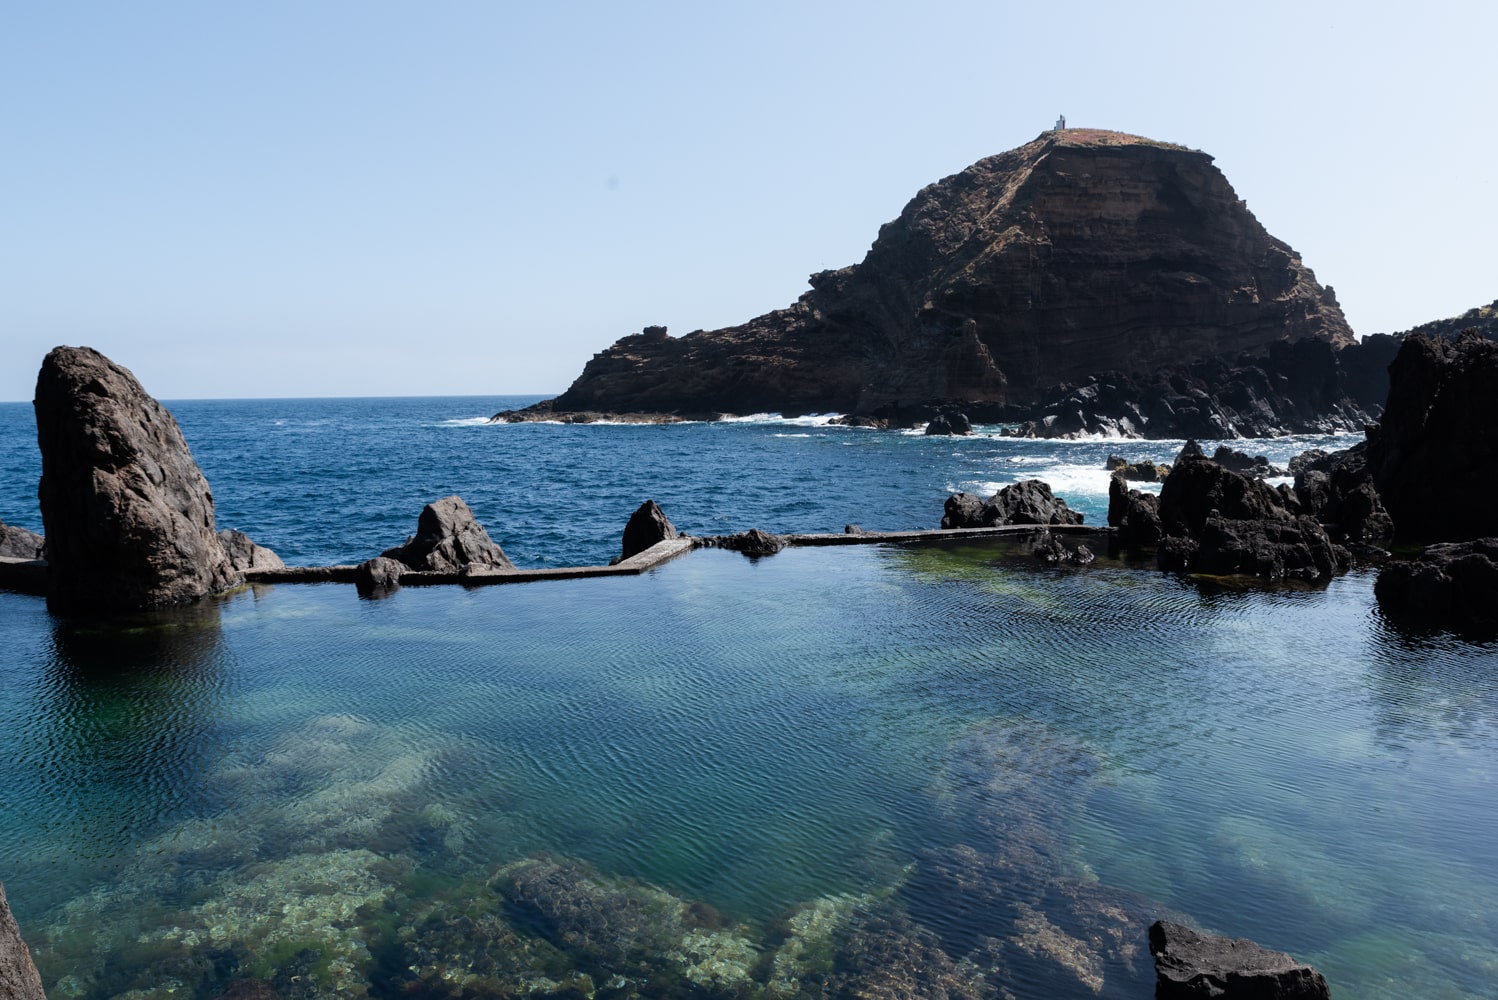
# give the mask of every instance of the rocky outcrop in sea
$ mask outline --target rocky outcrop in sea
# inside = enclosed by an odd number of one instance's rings
[[[1214,422],[1229,422],[1245,435],[1294,419],[1324,427],[1342,427],[1363,417],[1323,391],[1320,369],[1307,371],[1313,385],[1280,384],[1273,351],[1306,351],[1295,342],[1317,345],[1327,359],[1354,340],[1331,289],[1322,287],[1293,250],[1266,232],[1205,153],[1122,133],[1081,129],[1047,132],[1027,145],[987,159],[923,189],[881,232],[861,264],[810,276],[811,290],[789,307],[729,328],[672,337],[659,325],[622,339],[595,356],[561,397],[495,419],[570,419],[590,413],[696,416],[773,411],[871,414],[912,404],[959,403],[970,418],[980,406],[1035,408],[1062,386],[1081,387],[1098,372],[1122,372],[1132,402],[1157,372],[1209,361],[1217,366],[1213,392],[1182,383],[1148,401],[1150,412],[1124,413],[1139,434],[1189,433],[1215,437]],[[1271,358],[1257,379],[1262,392],[1245,396],[1222,366],[1242,356]]]
[[[39,497],[47,545],[47,595],[49,608],[59,614],[108,613],[190,602],[239,584],[243,578],[230,561],[215,530],[213,497],[172,415],[146,392],[132,374],[90,348],[57,347],[45,357],[37,380],[35,407],[42,470]]]

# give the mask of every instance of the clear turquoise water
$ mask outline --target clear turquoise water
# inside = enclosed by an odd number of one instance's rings
[[[1107,904],[1150,916],[1177,913],[1313,961],[1342,997],[1487,997],[1498,982],[1498,800],[1497,649],[1392,629],[1377,616],[1366,571],[1311,591],[1218,593],[1110,559],[1080,571],[1041,571],[1021,550],[950,545],[790,550],[758,562],[715,550],[690,554],[641,577],[474,589],[408,589],[372,603],[337,585],[254,588],[202,608],[104,624],[57,622],[36,599],[0,592],[0,873],[53,996],[213,995],[202,955],[268,979],[308,949],[321,956],[310,995],[417,995],[402,935],[502,866],[539,853],[588,864],[604,879],[629,877],[719,913],[719,972],[693,989],[774,996],[767,961],[809,937],[796,915],[825,913],[851,927],[857,913],[891,907],[1018,996],[1151,996],[1149,960],[1087,957],[1088,914]],[[944,442],[768,424],[721,428],[527,428],[614,458],[574,458],[569,497],[626,496],[667,450],[707,441],[695,470],[675,476],[753,498],[721,523],[825,530],[855,519],[874,527],[930,526],[939,514],[942,485],[997,481],[1016,468],[1050,467],[1085,484],[1098,443]],[[304,471],[321,467],[320,496],[364,493],[396,523],[442,462],[470,461],[429,494],[491,482],[496,511],[544,461],[496,428],[434,422],[419,442],[464,435],[445,460],[416,456],[388,489],[306,454],[228,474],[245,411],[218,402],[226,427],[194,436],[190,403],[179,414],[221,505],[240,508],[308,553],[355,551],[363,512],[335,502],[322,522],[275,508]],[[569,561],[607,557],[618,531],[587,520],[600,504],[573,504],[578,526],[556,531]],[[347,460],[395,469],[383,423]],[[800,524],[770,519],[797,491],[810,498]],[[490,478],[504,441],[517,480]],[[679,522],[694,518],[689,490],[667,509]],[[1128,449],[1168,459],[1169,444]]]

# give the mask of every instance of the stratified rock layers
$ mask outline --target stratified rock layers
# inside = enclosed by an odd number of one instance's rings
[[[922,190],[880,234],[861,265],[812,275],[812,289],[793,305],[736,327],[672,338],[659,326],[623,339],[593,358],[566,393],[541,407],[551,412],[865,412],[900,401],[945,400],[1033,403],[1041,389],[1107,370],[1141,373],[1198,359],[1264,351],[1275,342],[1314,338],[1342,347],[1354,341],[1330,288],[1323,289],[1291,249],[1265,231],[1205,153],[1115,132],[1070,130],[1045,134],[1025,146],[987,159]]]
[[[42,472],[39,497],[46,538],[49,609],[61,614],[107,613],[189,602],[238,584],[243,578],[232,566],[215,531],[214,500],[173,416],[146,392],[131,373],[91,348],[57,347],[46,356],[37,379],[35,407]]]

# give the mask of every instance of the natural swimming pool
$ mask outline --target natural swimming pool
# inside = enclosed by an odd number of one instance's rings
[[[0,645],[7,650],[0,699],[0,868],[51,995],[213,995],[234,978],[257,977],[309,995],[476,995],[498,983],[538,993],[812,995],[826,983],[850,991],[908,963],[953,995],[1150,996],[1153,968],[1129,943],[1140,919],[1177,912],[1317,964],[1340,997],[1485,996],[1498,978],[1498,851],[1493,842],[1498,731],[1492,648],[1393,631],[1373,611],[1370,573],[1354,573],[1321,590],[1221,593],[1107,559],[1081,571],[1040,569],[1020,547],[986,544],[787,551],[763,560],[699,551],[640,577],[474,589],[407,589],[374,603],[334,585],[258,587],[201,608],[101,626],[53,621],[36,599],[0,593]]]

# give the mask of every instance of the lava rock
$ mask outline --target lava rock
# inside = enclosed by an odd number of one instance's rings
[[[662,541],[678,538],[680,534],[655,501],[651,499],[644,502],[631,516],[623,531],[621,561],[643,552]]]
[[[1289,505],[1293,492],[1273,489],[1261,480],[1228,470],[1213,461],[1188,457],[1177,462],[1162,489],[1158,511],[1164,536],[1157,553],[1161,569],[1217,575],[1249,574],[1270,580],[1323,578],[1346,570],[1350,564],[1350,554],[1331,540],[1317,519],[1299,514]]]
[[[47,355],[39,373],[34,404],[42,468],[39,496],[47,544],[48,608],[58,614],[112,613],[190,602],[242,583],[242,576],[231,564],[215,531],[213,496],[172,415],[147,394],[130,372],[90,348],[58,347]]]
[[[410,569],[407,565],[393,558],[383,556],[364,561],[356,567],[355,576],[356,588],[361,595],[370,596],[391,592],[400,586],[400,577]]]
[[[1079,545],[1074,549],[1070,549],[1058,538],[1048,533],[1032,547],[1032,555],[1038,560],[1048,565],[1073,565],[1077,566],[1088,565],[1095,561],[1095,556],[1086,545]]]
[[[240,573],[254,571],[284,569],[286,565],[275,552],[257,544],[245,534],[235,529],[224,529],[217,534],[232,567]]]
[[[427,505],[419,516],[417,533],[409,537],[405,543],[382,552],[383,557],[397,560],[412,570],[423,571],[458,572],[465,570],[507,570],[515,568],[499,545],[491,540],[484,528],[477,522],[471,509],[460,497],[454,495],[443,498]]]
[[[0,884],[0,998],[7,1000],[46,1000],[40,977],[7,902],[3,884]]]
[[[1380,608],[1388,618],[1402,623],[1428,627],[1487,633],[1498,631],[1498,538],[1487,537],[1460,543],[1440,543],[1429,546],[1415,559],[1390,562],[1383,567],[1375,583],[1375,595]]]
[[[1389,370],[1390,382],[1388,402],[1377,433],[1370,439],[1367,460],[1378,493],[1400,540],[1426,542],[1463,541],[1484,537],[1493,531],[1488,509],[1498,488],[1498,422],[1493,419],[1494,400],[1498,398],[1498,344],[1473,332],[1452,340],[1415,335],[1406,337]]]
[[[1232,471],[1261,478],[1286,476],[1286,471],[1275,466],[1263,455],[1251,456],[1225,445],[1220,445],[1211,457],[1212,461]]]
[[[1228,1000],[1330,1000],[1330,990],[1323,976],[1310,966],[1296,961],[1286,953],[1266,949],[1249,940],[1203,934],[1171,921],[1156,921],[1149,929],[1149,948],[1156,961],[1156,1000],[1190,1000],[1194,998],[1218,998]]]
[[[941,527],[945,529],[967,528],[1014,524],[1053,525],[1082,524],[1084,516],[1081,512],[1072,511],[1063,499],[1054,496],[1048,484],[1039,480],[1027,480],[1003,487],[986,501],[972,494],[960,492],[949,497],[945,503]]]
[[[1197,397],[1167,385],[1154,394],[1173,429],[1171,435],[1228,436],[1226,359],[1270,353],[1249,401],[1263,400],[1283,368],[1287,400],[1272,415],[1279,421],[1301,418],[1300,409],[1337,401],[1333,347],[1356,343],[1331,289],[1322,287],[1294,251],[1265,231],[1205,153],[1116,131],[1072,129],[1046,132],[1027,145],[983,160],[918,192],[895,219],[883,227],[861,264],[811,275],[809,291],[793,304],[731,328],[669,337],[655,328],[627,336],[594,356],[563,396],[531,409],[538,420],[570,411],[685,413],[689,411],[874,413],[890,402],[956,400],[967,402],[1031,405],[1051,386],[1076,383],[1100,371],[1147,371],[1211,358],[1223,368],[1222,391]],[[1138,384],[1100,381],[1095,401],[1079,397],[1073,414],[1050,421],[1062,434],[1091,413],[1105,416],[1119,432],[1139,433],[1148,415],[1128,410]],[[1234,410],[1250,432],[1268,419],[1251,407]]]
[[[759,528],[754,528],[747,531],[727,536],[713,536],[703,540],[707,546],[736,551],[751,557],[760,557],[776,554],[787,546],[788,542],[784,537],[767,532]]]
[[[1350,557],[1346,549],[1333,543],[1319,522],[1309,516],[1289,520],[1237,520],[1209,515],[1190,561],[1190,572],[1212,575],[1250,575],[1273,581],[1288,579],[1309,580],[1323,579],[1346,571],[1350,565]]]
[[[963,436],[972,434],[971,422],[965,414],[958,412],[945,412],[938,415],[927,424],[924,433],[929,436]]]
[[[1126,547],[1151,546],[1158,544],[1163,535],[1163,531],[1159,511],[1159,497],[1153,494],[1129,489],[1121,477],[1116,474],[1110,479],[1109,494],[1108,525],[1115,529],[1114,536],[1118,543]]]
[[[44,558],[44,537],[19,526],[11,526],[0,520],[0,557],[15,559],[34,560]]]

